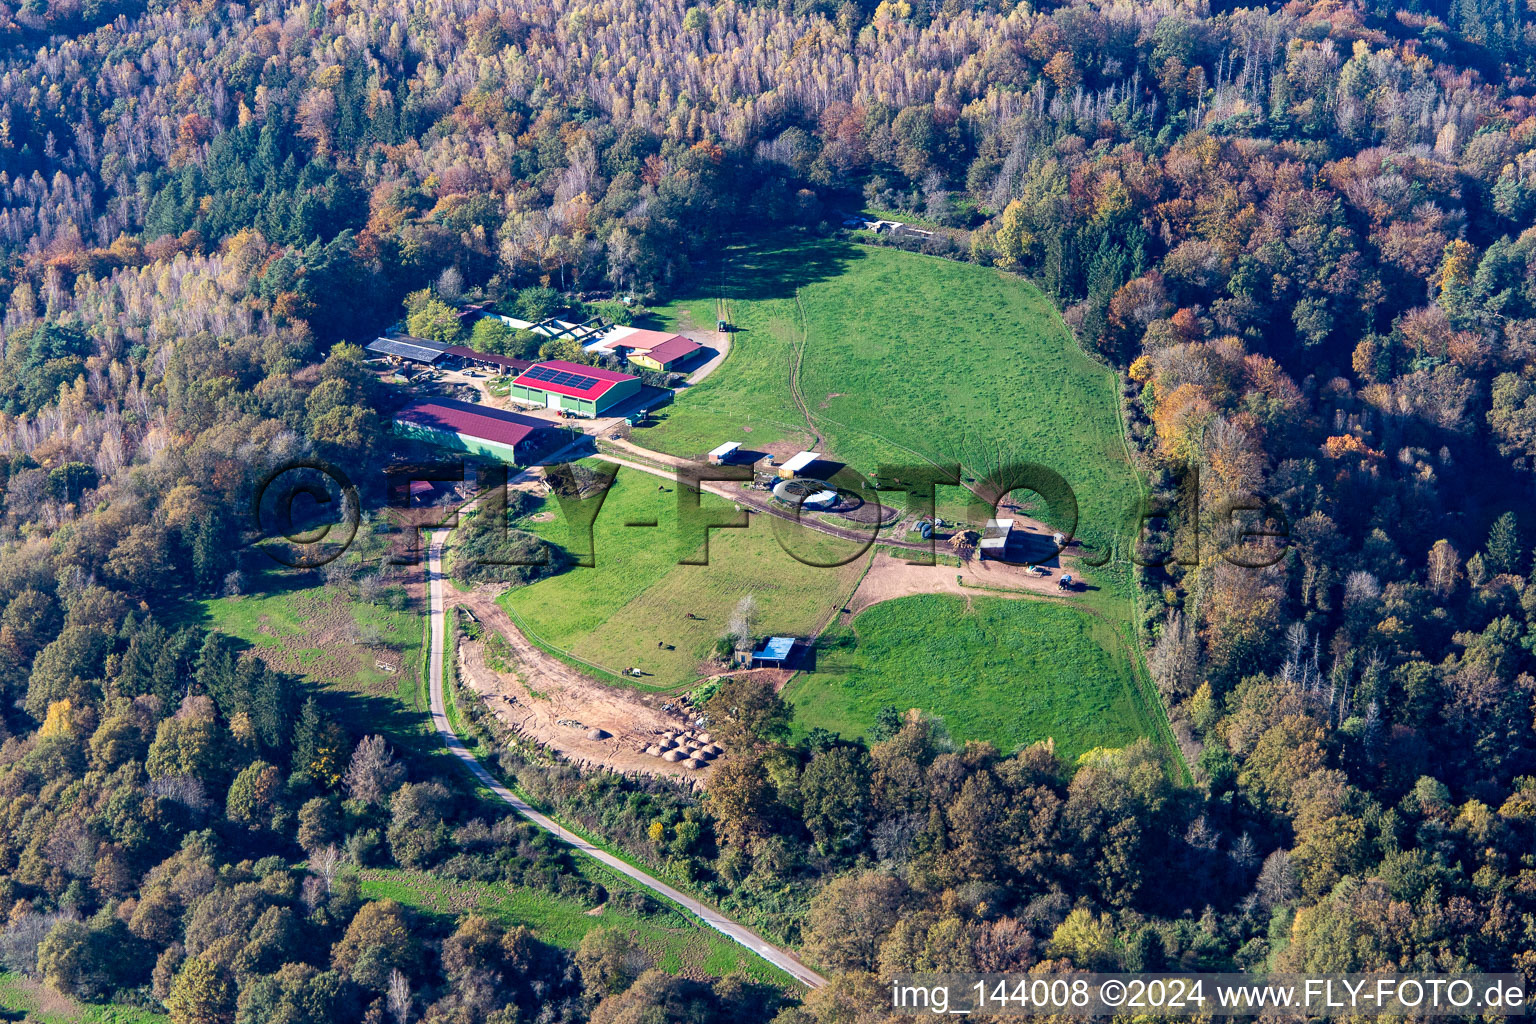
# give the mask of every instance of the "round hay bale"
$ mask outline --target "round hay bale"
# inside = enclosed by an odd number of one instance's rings
[[[716,756],[720,754],[724,753],[724,748],[718,744],[714,743],[708,743],[704,749],[712,756]]]
[[[664,750],[671,749],[676,746],[675,740],[667,739],[663,739],[659,745]]]
[[[670,762],[677,762],[683,759],[683,753],[676,749],[671,749],[662,755],[663,760]]]
[[[586,734],[587,738],[591,740],[602,740],[608,738],[610,734],[601,728],[594,727],[588,730]]]
[[[694,758],[690,758],[683,762],[683,766],[687,768],[696,770],[703,767],[705,763],[704,761]]]
[[[662,750],[660,746],[656,745],[652,745],[646,748],[645,753],[650,756],[657,757],[661,756]]]
[[[701,760],[707,761],[715,757],[717,755],[707,747],[705,747],[696,752],[695,757]]]
[[[713,742],[711,734],[706,731],[698,734],[697,738],[700,743],[705,744],[710,744]]]

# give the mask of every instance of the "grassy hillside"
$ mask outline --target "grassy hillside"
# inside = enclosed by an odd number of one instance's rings
[[[725,252],[724,274],[703,274],[696,292],[652,311],[670,326],[713,325],[717,295],[724,298],[733,329],[730,337],[731,351],[726,363],[702,383],[681,393],[656,426],[633,432],[635,442],[670,453],[690,457],[700,456],[725,440],[737,440],[749,446],[786,441],[808,444],[812,436],[786,385],[792,354],[801,336],[795,289],[843,273],[851,259],[864,251],[860,248],[831,242],[788,246],[732,247]]]
[[[719,294],[735,327],[730,358],[719,372],[683,394],[658,425],[635,433],[637,443],[695,458],[722,441],[808,443],[819,434],[822,451],[866,474],[888,462],[959,462],[973,478],[1006,463],[1033,462],[1060,473],[1072,487],[1079,507],[1078,537],[1099,548],[1120,535],[1140,488],[1121,441],[1116,377],[1081,351],[1047,298],[1025,280],[998,271],[834,240],[794,239],[729,249],[722,273],[707,275],[699,293],[658,311],[675,322],[707,323]],[[1005,749],[1051,736],[1069,757],[1095,745],[1120,745],[1147,734],[1169,743],[1161,716],[1134,685],[1131,663],[1113,630],[1133,619],[1129,579],[1120,567],[1087,571],[1100,588],[1083,596],[1106,620],[1069,607],[1009,600],[914,597],[877,606],[857,618],[853,631],[827,633],[816,671],[796,678],[787,689],[802,728],[820,724],[848,735],[863,735],[882,706],[920,707],[942,716],[957,739],[989,738]],[[938,512],[949,519],[967,515],[968,493],[941,487]]]
[[[594,525],[595,567],[578,568],[509,592],[502,599],[508,610],[543,642],[615,671],[633,666],[648,674],[641,681],[658,687],[690,683],[700,660],[708,656],[738,601],[750,593],[759,607],[758,632],[805,635],[815,630],[851,591],[868,555],[835,569],[807,565],[784,553],[773,528],[796,531],[795,549],[825,563],[833,553],[852,554],[858,547],[754,514],[747,529],[711,530],[707,565],[679,565],[676,487],[639,471],[621,467]],[[557,513],[553,518],[531,519],[523,525],[557,543],[570,543],[565,519]],[[725,501],[705,494],[705,506],[727,510]],[[655,527],[625,524],[655,520]]]
[[[397,746],[419,755],[434,753],[438,746],[425,717],[425,688],[422,684],[423,612],[400,588],[383,595],[379,603],[356,600],[356,586],[326,587],[311,576],[272,571],[255,579],[248,595],[202,601],[198,608],[203,625],[236,637],[258,650],[269,665],[321,683],[326,701],[355,732],[384,734]]]
[[[730,250],[724,274],[701,283],[701,294],[658,311],[675,319],[712,316],[714,292],[722,292],[737,330],[724,368],[681,396],[661,424],[635,433],[637,442],[680,455],[697,456],[725,439],[754,443],[822,435],[826,452],[868,475],[882,462],[923,460],[961,463],[973,477],[1008,462],[1030,461],[1057,471],[1073,486],[1080,508],[1079,536],[1102,545],[1117,532],[1137,497],[1139,487],[1120,440],[1115,377],[1081,352],[1047,298],[1025,280],[996,271],[887,249],[830,240],[798,239],[789,242]],[[798,365],[799,397],[791,391],[791,370]]]
[[[599,927],[618,928],[630,934],[647,952],[655,966],[673,974],[697,978],[743,973],[758,981],[788,989],[795,987],[792,979],[728,939],[698,926],[676,909],[651,903],[652,912],[642,914],[610,904],[591,910],[576,900],[529,888],[446,879],[428,873],[398,869],[370,869],[363,872],[363,891],[369,898],[391,898],[427,914],[453,919],[465,912],[476,912],[510,925],[525,925],[544,942],[574,950],[588,931]],[[619,875],[580,861],[577,869],[584,875],[594,876],[612,895],[634,891]]]
[[[866,735],[881,707],[919,708],[941,717],[955,740],[990,740],[1003,750],[1052,737],[1062,755],[1070,759],[1095,746],[1118,747],[1158,732],[1136,696],[1131,666],[1106,622],[1068,605],[1046,601],[925,595],[884,602],[857,615],[849,629],[827,633],[814,673],[798,675],[783,691],[796,710],[797,729],[821,726],[850,737]]]

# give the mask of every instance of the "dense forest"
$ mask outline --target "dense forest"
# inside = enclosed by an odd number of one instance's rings
[[[333,1021],[852,1021],[878,1018],[878,971],[1069,966],[1124,969],[1519,970],[1536,981],[1536,235],[1536,18],[1515,0],[1230,4],[788,0],[778,4],[549,0],[340,0],[241,4],[28,0],[0,11],[0,234],[5,372],[0,377],[0,718],[0,964],[73,994],[166,1009],[175,1023]],[[721,688],[710,711],[744,750],[721,766],[706,798],[510,757],[501,766],[532,792],[806,951],[834,983],[785,1008],[732,978],[710,986],[649,971],[621,936],[601,935],[573,954],[470,914],[446,932],[359,892],[355,868],[383,863],[559,889],[570,855],[329,716],[307,688],[176,616],[188,595],[239,591],[251,488],[270,466],[306,455],[368,459],[382,431],[358,345],[388,322],[467,295],[539,305],[667,297],[745,224],[827,233],[863,206],[917,216],[938,229],[905,245],[1026,275],[1056,298],[1084,347],[1121,371],[1133,445],[1168,513],[1137,547],[1149,660],[1195,781],[1190,785],[1148,745],[1062,763],[1050,748],[957,747],[926,717],[891,715],[869,746],[816,735],[792,745],[778,697],[750,686]],[[1261,571],[1182,558],[1196,539],[1223,540],[1204,512],[1233,493],[1264,495],[1291,537],[1283,559]],[[1206,507],[1177,501],[1195,468]]]

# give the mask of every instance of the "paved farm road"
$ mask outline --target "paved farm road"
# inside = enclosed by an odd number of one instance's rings
[[[827,980],[802,964],[794,955],[767,942],[757,934],[654,877],[590,843],[533,808],[496,780],[463,744],[446,718],[443,685],[443,654],[445,647],[445,628],[442,549],[449,532],[440,530],[431,535],[427,572],[429,591],[430,627],[430,709],[434,727],[447,748],[481,784],[531,822],[583,853],[690,913],[711,928],[743,946],[812,989],[824,985]]]

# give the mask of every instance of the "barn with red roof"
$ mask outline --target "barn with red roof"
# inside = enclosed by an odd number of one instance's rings
[[[648,350],[635,352],[630,358],[631,363],[648,369],[660,371],[670,371],[684,367],[702,350],[702,346],[688,338],[678,335],[673,335]]]
[[[569,435],[550,422],[502,410],[450,399],[435,398],[414,403],[396,413],[393,423],[398,434],[438,445],[518,465],[527,465],[543,454],[556,449],[569,441]]]
[[[509,399],[521,405],[564,411],[576,416],[595,417],[640,393],[641,383],[638,377],[585,365],[556,360],[539,363],[522,372],[510,385]]]

